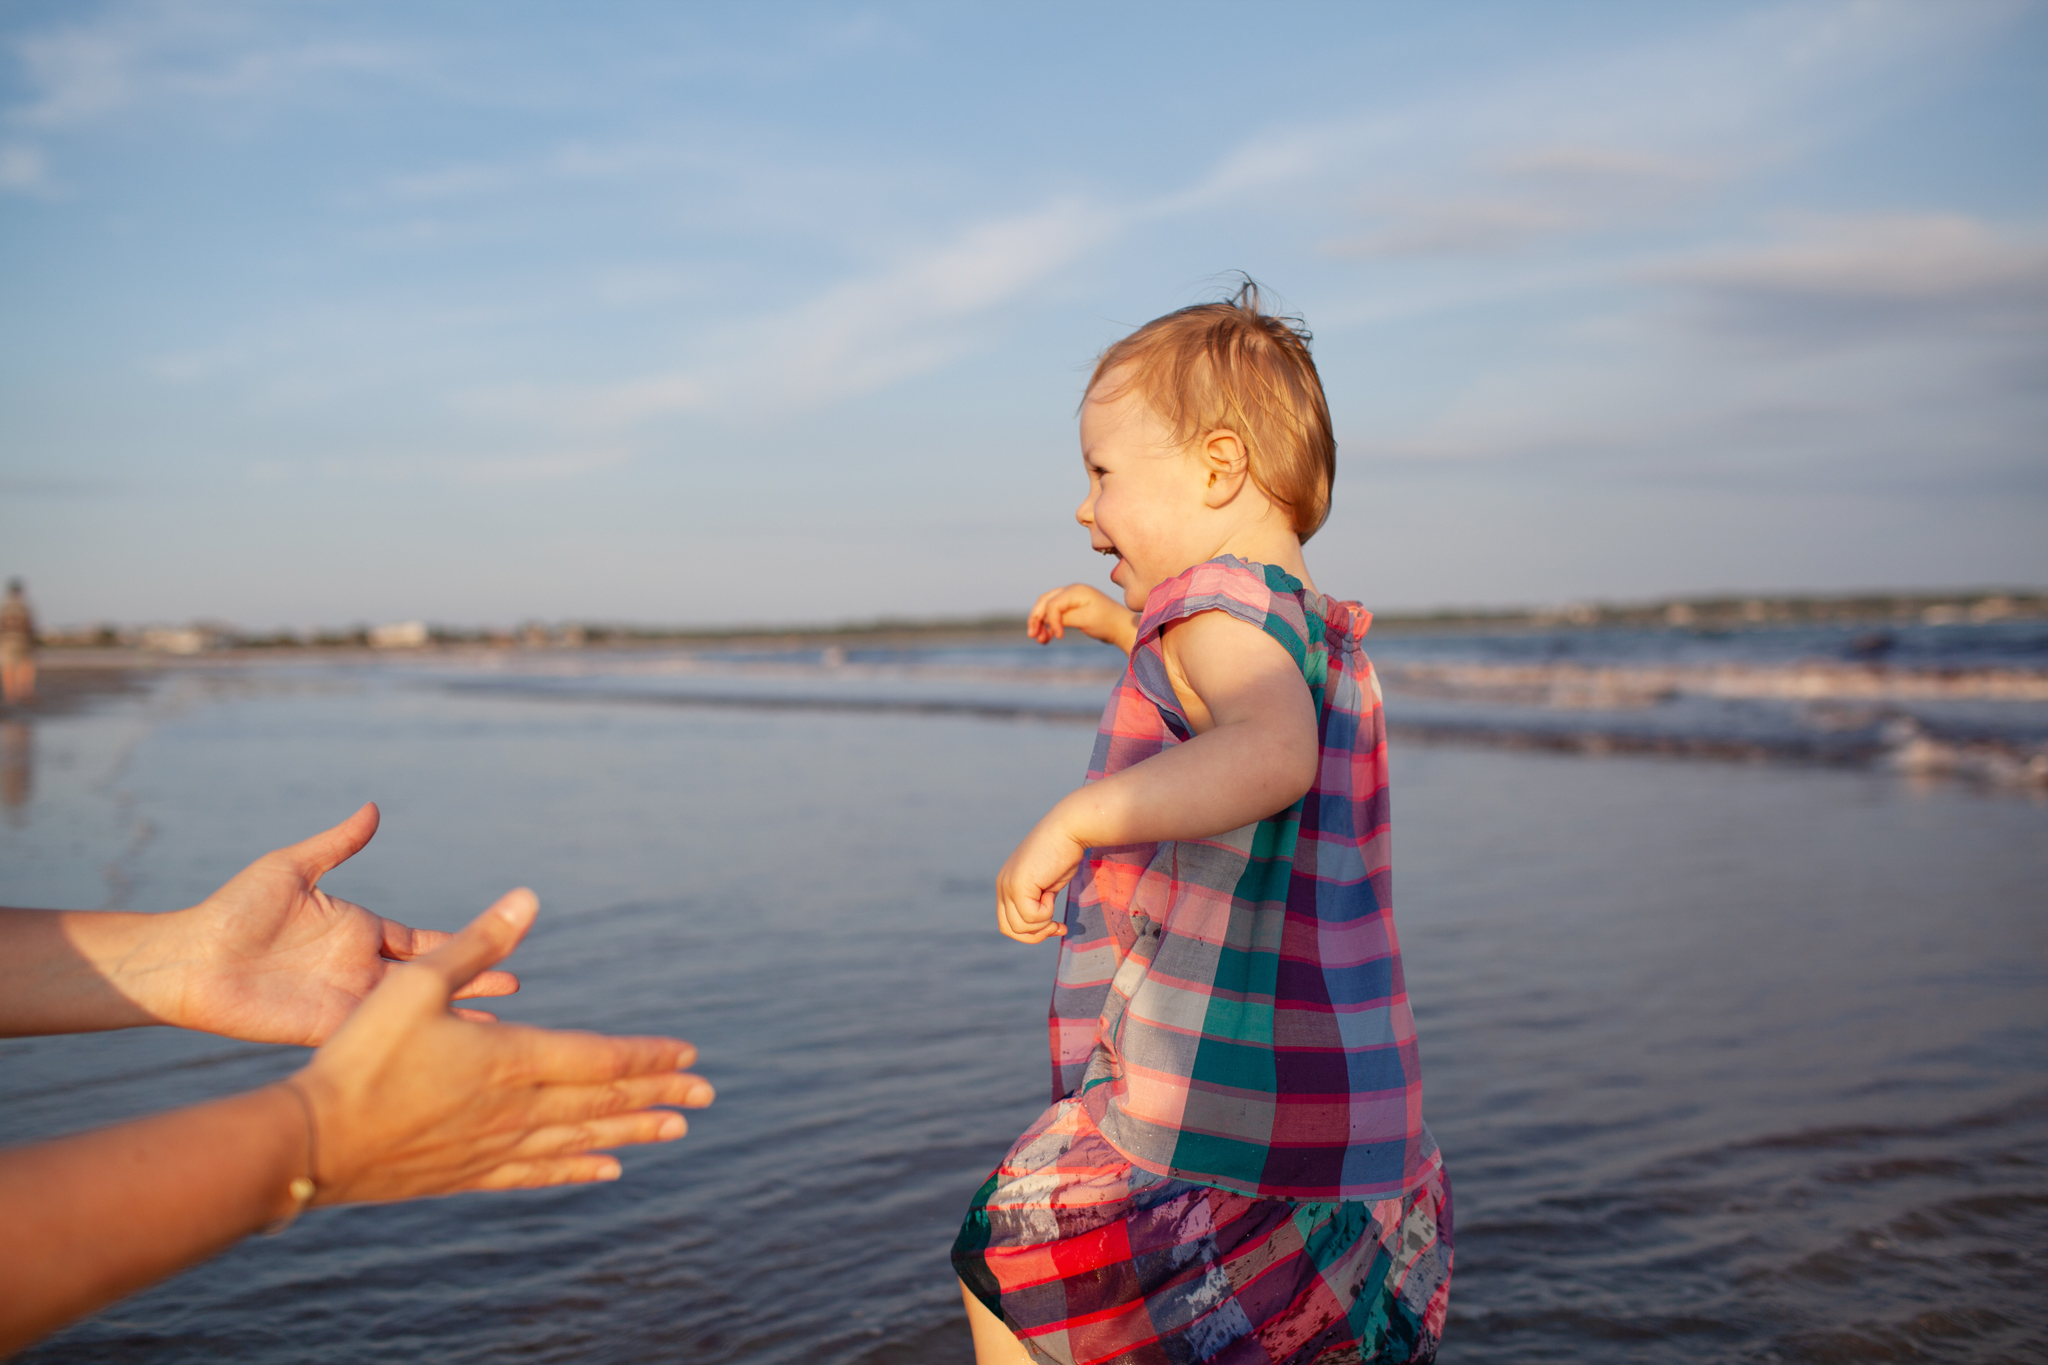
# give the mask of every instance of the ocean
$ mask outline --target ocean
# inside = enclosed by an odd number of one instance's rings
[[[379,801],[384,830],[328,887],[412,923],[453,928],[513,884],[539,891],[543,917],[513,963],[526,985],[501,1011],[524,1022],[690,1037],[720,1095],[679,1144],[627,1150],[618,1184],[311,1212],[281,1238],[253,1239],[28,1351],[23,1361],[926,1362],[968,1358],[947,1251],[968,1195],[1048,1098],[1044,1024],[1053,957],[994,932],[991,877],[1015,840],[1081,774],[1115,655],[1096,646],[864,645],[825,648],[519,652],[180,664],[64,713],[0,721],[0,903],[169,909],[195,901],[251,858]],[[2048,1357],[2048,701],[2048,626],[1991,622],[1890,630],[1478,632],[1370,637],[1394,724],[1395,898],[1426,1071],[1426,1108],[1456,1189],[1456,1266],[1444,1361],[2037,1361]],[[0,1142],[22,1142],[263,1083],[304,1053],[157,1030],[0,1043]]]

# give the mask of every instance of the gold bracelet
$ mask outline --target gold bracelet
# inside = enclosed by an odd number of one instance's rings
[[[310,1099],[291,1077],[278,1082],[296,1097],[304,1113],[307,1136],[307,1174],[293,1178],[288,1187],[293,1203],[288,1211],[262,1229],[264,1236],[276,1236],[292,1225],[317,1194],[315,1177],[317,1173],[317,1134],[313,1109]]]

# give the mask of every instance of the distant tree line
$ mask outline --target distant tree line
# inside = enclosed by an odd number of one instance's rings
[[[218,621],[180,626],[120,626],[109,624],[42,631],[40,641],[52,648],[138,650],[182,655],[231,650],[257,651],[434,648],[562,648],[707,645],[744,642],[768,647],[808,643],[990,637],[1021,633],[1024,617],[1004,614],[922,620],[895,618],[840,624],[695,627],[593,622],[525,623],[515,628],[452,626],[413,622],[306,631],[248,632]],[[2048,590],[1988,590],[1974,592],[1775,596],[1722,595],[1632,603],[1587,602],[1547,607],[1375,613],[1375,628],[1384,631],[1633,627],[1710,632],[1808,624],[1953,624],[2048,618]]]

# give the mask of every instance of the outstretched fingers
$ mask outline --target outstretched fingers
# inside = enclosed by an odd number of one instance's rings
[[[514,1160],[538,1160],[573,1156],[628,1146],[673,1141],[682,1137],[688,1128],[684,1115],[665,1109],[631,1113],[538,1129],[526,1135],[508,1156]]]
[[[528,1112],[530,1122],[539,1127],[578,1123],[630,1113],[667,1107],[704,1108],[716,1097],[711,1085],[698,1076],[680,1071],[666,1071],[596,1084],[565,1084],[544,1086],[536,1092]]]
[[[621,1037],[587,1032],[500,1025],[509,1044],[519,1049],[517,1072],[531,1081],[546,1085],[601,1085],[637,1077],[674,1073],[696,1061],[697,1050],[685,1040],[660,1037]]]
[[[465,1185],[464,1189],[480,1191],[522,1189],[617,1180],[623,1172],[617,1158],[594,1154],[546,1160],[513,1161],[501,1164]]]
[[[500,970],[488,970],[481,973],[456,992],[453,999],[465,999],[507,996],[519,992],[521,985],[519,977],[513,973]]]
[[[550,1086],[540,1092],[528,1117],[539,1124],[519,1138],[501,1163],[473,1178],[468,1189],[503,1189],[615,1179],[621,1171],[617,1160],[600,1154],[619,1147],[676,1141],[688,1132],[687,1118],[671,1109],[650,1106],[679,1104],[697,1108],[711,1103],[712,1089],[698,1077],[671,1072],[658,1077],[641,1077],[600,1086]]]
[[[538,912],[538,900],[530,890],[519,887],[505,896],[440,945],[411,961],[433,973],[446,988],[448,999],[478,993],[469,989],[493,966],[511,953],[523,938]]]
[[[388,960],[399,962],[411,961],[437,950],[455,936],[444,931],[417,929],[396,920],[380,917],[382,932],[381,956]],[[484,970],[455,992],[454,999],[504,996],[516,993],[520,988],[519,978],[511,972],[499,970]],[[493,1016],[474,1011],[456,1011],[460,1016],[487,1019]]]

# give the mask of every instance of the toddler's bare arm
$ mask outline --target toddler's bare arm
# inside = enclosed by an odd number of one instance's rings
[[[999,927],[1010,937],[1032,944],[1063,931],[1054,919],[1057,897],[1077,869],[1085,848],[1214,836],[1285,810],[1309,790],[1315,779],[1320,751],[1315,705],[1299,669],[1283,647],[1264,632],[1222,612],[1210,610],[1171,626],[1163,645],[1170,675],[1196,736],[1180,745],[1070,794],[1053,807],[1011,855],[998,878]]]
[[[1077,629],[1097,640],[1117,645],[1127,656],[1135,645],[1138,616],[1091,585],[1076,583],[1041,594],[1027,619],[1027,634],[1042,644],[1063,636],[1067,628]]]

